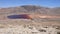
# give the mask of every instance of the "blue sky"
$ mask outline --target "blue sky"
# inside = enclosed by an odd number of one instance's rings
[[[25,5],[38,5],[48,7],[60,7],[60,0],[0,0],[0,8],[8,7],[12,7]]]

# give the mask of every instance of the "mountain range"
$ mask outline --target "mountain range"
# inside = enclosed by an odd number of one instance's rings
[[[1,8],[0,10],[0,14],[4,14],[17,13],[34,13],[47,15],[55,15],[60,16],[60,8],[59,7],[53,8],[44,7],[40,6],[30,5],[22,5],[24,6],[13,7],[5,8]]]

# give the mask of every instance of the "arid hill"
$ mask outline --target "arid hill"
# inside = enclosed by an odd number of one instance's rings
[[[13,7],[5,8],[1,8],[0,11],[0,15],[5,15],[3,16],[14,14],[34,14],[34,18],[37,14],[38,15],[40,16],[41,15],[52,16],[56,16],[58,19],[60,16],[60,8],[59,7],[53,8],[44,7],[40,6],[30,5],[22,5],[24,6]],[[38,17],[38,16],[37,16],[37,17]]]
[[[40,18],[47,18],[48,19],[48,18],[52,18],[53,20],[60,20],[59,16],[60,17],[60,8],[59,7],[56,7],[56,8],[48,8],[49,7],[35,6],[35,5],[23,5],[23,6],[18,6],[18,7],[9,7],[9,8],[2,8],[0,9],[0,19],[6,19],[8,15],[17,15],[17,14],[29,14],[34,17],[33,18],[38,17],[38,18],[40,17]],[[43,17],[41,17],[41,15],[44,15]],[[48,17],[46,17],[47,15]],[[57,19],[55,19],[56,17]],[[3,17],[1,18],[1,17]],[[38,16],[39,15],[39,16]],[[54,18],[54,19],[53,18]]]
[[[40,14],[53,15],[59,15],[60,17],[60,8],[56,7],[58,8],[51,8],[39,6],[29,5],[25,5],[23,6],[15,7],[3,8],[0,9],[0,14],[4,14],[17,13],[35,13]]]

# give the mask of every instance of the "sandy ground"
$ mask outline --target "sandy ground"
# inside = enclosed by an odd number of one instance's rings
[[[2,14],[4,15],[0,15],[1,16],[0,19],[0,34],[60,34],[60,20],[54,20],[56,19],[50,20],[52,19],[47,19],[43,18],[45,19],[37,18],[33,18],[32,20],[30,19],[9,19],[5,16],[8,16],[6,15]]]
[[[14,20],[13,18],[13,20],[9,19],[5,20],[0,20],[0,34],[60,34],[60,23],[55,21],[51,22],[50,20],[50,22],[46,21],[47,22],[42,21],[44,22],[39,22],[35,20],[22,19],[18,19]]]

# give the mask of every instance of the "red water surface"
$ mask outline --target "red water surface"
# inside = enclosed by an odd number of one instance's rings
[[[10,19],[31,19],[31,17],[27,14],[21,14],[19,15],[12,15],[6,16]]]

